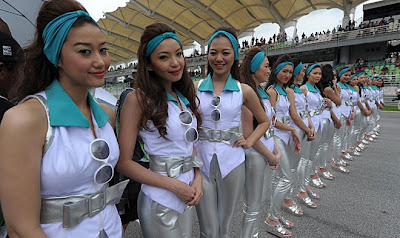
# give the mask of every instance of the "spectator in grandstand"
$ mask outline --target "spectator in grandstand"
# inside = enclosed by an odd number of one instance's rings
[[[111,179],[119,154],[118,145],[112,127],[115,115],[111,108],[95,103],[89,92],[90,88],[103,86],[104,77],[110,61],[106,48],[106,40],[99,27],[81,4],[73,0],[50,0],[44,2],[38,14],[35,41],[25,50],[26,56],[21,64],[25,73],[18,84],[15,97],[22,102],[5,113],[0,130],[0,198],[10,237],[121,237],[122,228],[119,216],[114,204],[118,202],[126,183],[108,187],[107,183]],[[102,198],[107,196],[107,202]],[[102,204],[99,208],[96,204]]]
[[[208,76],[203,80],[194,84],[197,89],[197,95],[200,101],[200,112],[203,116],[203,124],[199,129],[200,139],[196,145],[196,149],[204,165],[202,168],[204,196],[196,208],[199,219],[201,237],[231,237],[230,229],[235,209],[243,190],[245,175],[245,156],[244,149],[252,147],[269,128],[269,121],[254,90],[248,85],[239,83],[240,78],[238,64],[239,64],[237,42],[237,37],[234,29],[229,27],[218,27],[208,41]],[[239,132],[241,119],[242,105],[249,109],[259,123],[252,134],[245,138]],[[225,134],[223,138],[214,136],[221,133]]]
[[[141,37],[138,53],[138,69],[135,81],[135,91],[129,94],[126,99],[121,112],[119,136],[118,137],[121,153],[117,168],[122,174],[143,184],[138,200],[138,213],[144,237],[177,237],[192,236],[192,228],[194,207],[203,195],[202,178],[199,167],[203,166],[194,149],[194,143],[198,138],[197,123],[201,124],[201,120],[195,99],[195,89],[190,78],[182,51],[182,47],[174,29],[164,23],[155,23],[146,27]],[[131,159],[138,134],[143,141],[145,151],[149,154],[150,166],[150,171]]]

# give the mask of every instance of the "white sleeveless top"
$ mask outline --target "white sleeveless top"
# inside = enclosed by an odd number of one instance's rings
[[[277,91],[278,95],[276,103],[276,115],[279,116],[288,116],[290,117],[289,113],[289,109],[290,103],[287,96],[283,95],[282,94],[281,90],[284,90],[281,88],[276,88],[275,84],[271,86]],[[275,132],[275,136],[279,137],[283,142],[287,145],[290,139],[291,133],[290,131],[283,130],[276,128],[274,128]]]
[[[54,139],[45,153],[42,158],[41,169],[41,197],[57,197],[83,194],[94,193],[102,189],[106,185],[99,185],[94,182],[94,173],[103,163],[93,159],[90,154],[89,145],[96,138],[92,135],[91,128],[67,126],[69,127],[58,126],[53,127],[54,133]],[[103,229],[109,238],[117,238],[122,237],[122,224],[117,210],[115,205],[107,205],[105,209],[95,216],[86,218],[78,225],[72,228],[64,229],[61,222],[40,225],[48,237],[60,238],[61,237],[90,237],[97,238],[101,229]],[[97,138],[102,138],[108,142],[110,149],[110,154],[109,163],[115,166],[119,157],[119,148],[112,126],[107,122],[104,126],[99,127],[92,113],[92,120]],[[47,99],[45,91],[43,91],[37,94]]]

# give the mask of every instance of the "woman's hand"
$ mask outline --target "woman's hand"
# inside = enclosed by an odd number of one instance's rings
[[[301,141],[299,136],[296,130],[294,128],[292,131],[292,139],[294,143],[294,153],[296,154],[300,154],[301,150]]]
[[[274,156],[273,158],[268,160],[268,164],[270,165],[272,170],[274,170],[278,168],[280,162],[281,156],[281,152],[277,146],[275,144],[273,152]]]
[[[351,126],[351,117],[350,117],[346,119],[346,126]]]
[[[196,193],[196,191],[194,187],[192,187],[185,183],[177,179],[173,178],[172,179],[173,183],[171,191],[175,193],[181,201],[182,201],[186,204],[190,203],[191,202],[195,199]]]
[[[244,136],[240,136],[236,141],[233,146],[234,147],[238,147],[242,146],[244,149],[248,149],[252,147],[254,145],[250,145],[246,139],[245,140]]]
[[[307,135],[307,141],[311,141],[314,140],[316,135],[315,128],[316,127],[312,126],[309,131],[310,131],[310,136]]]
[[[203,195],[203,183],[202,176],[199,170],[195,175],[194,181],[193,182],[191,186],[191,187],[195,189],[195,196],[192,201],[191,201],[186,205],[193,206],[198,204],[200,200]]]
[[[341,121],[338,121],[334,123],[335,127],[335,128],[340,129],[342,125]]]
[[[328,98],[324,98],[324,100],[328,108],[332,108],[332,101]]]

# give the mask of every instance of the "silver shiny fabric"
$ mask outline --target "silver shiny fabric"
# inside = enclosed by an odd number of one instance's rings
[[[321,143],[318,151],[316,156],[318,160],[318,164],[319,168],[326,168],[327,160],[333,157],[333,150],[329,149],[329,147],[334,147],[332,146],[331,146],[334,135],[335,129],[333,124],[334,123],[329,121],[329,119],[324,118],[323,121],[323,126]]]
[[[263,190],[265,187],[265,182],[269,182],[264,180],[266,173],[269,173],[270,169],[266,160],[261,154],[255,151],[246,150],[245,171],[244,203],[243,212],[241,238],[254,238],[258,237],[259,229],[259,225],[260,211],[262,211],[262,207],[263,203],[262,199],[263,195]]]
[[[322,132],[319,128],[318,132],[316,132],[316,136],[314,140],[312,141],[311,142],[310,149],[310,153],[309,160],[310,160],[307,164],[306,169],[305,186],[309,186],[310,177],[309,176],[314,174],[317,167],[317,161],[316,155],[323,138]]]
[[[289,123],[290,125],[291,120],[290,116],[278,115],[276,115],[276,120],[288,125]]]
[[[341,136],[341,152],[343,152],[347,151],[348,147],[348,137],[350,133],[351,125],[349,126],[346,125],[346,119],[344,116],[342,119]],[[352,124],[354,123],[353,121]]]
[[[308,110],[309,112],[310,117],[312,117],[316,115],[321,115],[323,111],[322,109],[316,109],[318,110],[314,109],[310,109]]]
[[[208,140],[212,142],[221,142],[229,145],[233,145],[236,141],[242,134],[240,132],[240,128],[238,127],[219,130],[217,129],[213,129],[205,127],[200,127],[198,131],[199,133],[199,139],[202,140]]]
[[[272,126],[263,134],[265,135],[263,135],[265,139],[267,139],[271,138],[274,134],[274,129]]]
[[[58,222],[62,222],[63,228],[71,228],[77,225],[85,219],[85,218],[94,216],[101,212],[107,205],[117,204],[120,200],[123,192],[129,180],[125,180],[111,187],[107,187],[102,189],[97,192],[90,194],[74,195],[62,197],[57,197],[41,198],[41,207],[40,220],[41,224],[46,224]]]
[[[203,163],[199,157],[195,156],[189,156],[185,157],[181,156],[161,156],[149,155],[150,163],[150,170],[159,173],[166,173],[169,177],[176,178],[181,174],[189,171],[196,167],[199,168],[203,166]]]
[[[230,230],[230,225],[231,225],[235,209],[234,209],[239,201],[244,188],[245,176],[245,163],[243,163],[230,172],[223,180],[221,174],[216,154],[214,154],[211,162],[210,173],[209,177],[202,173],[203,179],[203,194],[204,194],[196,208],[200,226],[200,238],[226,238],[231,237]]]
[[[333,143],[333,155],[335,165],[340,163],[339,155],[340,157],[341,151],[341,132],[343,125],[342,126],[342,127],[338,129],[336,127],[334,128]],[[343,116],[342,117],[343,119]],[[342,123],[342,120],[341,121]]]
[[[271,220],[278,221],[278,216],[281,212],[281,206],[284,199],[289,191],[291,187],[292,175],[290,161],[288,153],[288,147],[279,137],[275,136],[275,143],[281,152],[281,158],[280,163],[278,169],[273,171],[272,179],[273,181],[273,185],[272,196],[270,206],[270,211],[269,216]]]
[[[138,198],[138,213],[140,221],[140,224],[144,238],[192,238],[192,230],[194,215],[194,207],[188,206],[185,209],[183,215],[174,210],[166,207],[154,201],[149,197],[141,191]]]
[[[357,141],[361,141],[363,138],[366,132],[369,122],[368,117],[362,114],[361,115],[361,124],[360,129],[361,127],[359,134],[357,136]]]
[[[361,128],[362,119],[361,110],[357,107],[356,106],[355,113],[356,111],[354,122],[352,123],[351,130],[348,142],[350,147],[354,147],[357,141],[357,136],[359,135]]]

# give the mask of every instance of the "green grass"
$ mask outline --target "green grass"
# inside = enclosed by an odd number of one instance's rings
[[[383,111],[399,111],[397,106],[385,106],[383,109]]]

